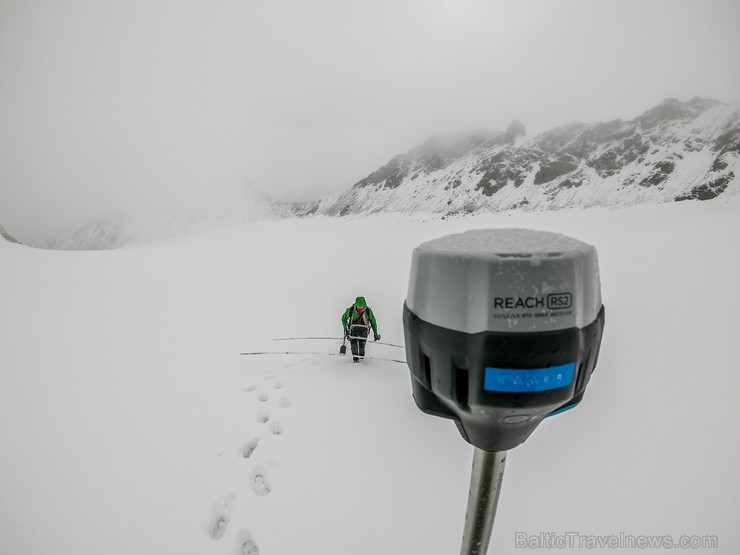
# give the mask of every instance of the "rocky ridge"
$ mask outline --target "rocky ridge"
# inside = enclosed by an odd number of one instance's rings
[[[11,235],[1,226],[0,227],[0,237],[1,237],[8,241],[12,243],[21,244],[20,242]]]
[[[309,203],[284,204],[275,208],[287,216],[370,214],[380,212],[421,212],[448,215],[516,209],[538,210],[598,206],[618,207],[637,204],[689,200],[706,200],[740,189],[740,106],[723,104],[713,100],[695,98],[685,103],[670,98],[631,121],[617,120],[590,124],[572,123],[526,139],[524,124],[515,120],[504,133],[480,129],[448,137],[433,138],[406,153],[397,156],[337,197]]]

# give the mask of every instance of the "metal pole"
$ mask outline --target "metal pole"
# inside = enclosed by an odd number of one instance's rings
[[[503,476],[507,451],[489,452],[475,448],[473,462],[469,494],[462,545],[460,555],[486,555],[490,540]]]

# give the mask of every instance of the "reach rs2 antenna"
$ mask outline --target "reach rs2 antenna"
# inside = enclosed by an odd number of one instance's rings
[[[453,420],[464,439],[475,447],[471,482],[461,555],[486,554],[490,539],[507,452],[522,443],[545,418],[574,407],[582,398],[597,361],[604,323],[597,255],[595,247],[561,234],[519,229],[474,230],[425,242],[413,251],[410,281],[403,317],[407,360],[411,371],[413,395],[417,405],[423,412]]]

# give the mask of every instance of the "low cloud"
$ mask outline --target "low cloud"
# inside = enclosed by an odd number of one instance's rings
[[[434,0],[353,2],[258,2],[134,1],[119,5],[78,0],[57,4],[30,0],[0,4],[0,196],[0,224],[21,236],[40,235],[109,213],[155,214],[227,202],[246,185],[256,185],[283,200],[308,200],[342,191],[393,156],[423,141],[428,135],[484,126],[502,130],[514,116],[524,121],[530,135],[567,122],[631,118],[670,96],[685,100],[696,95],[728,101],[740,100],[740,75],[735,69],[740,37],[733,27],[740,14],[740,4],[733,1],[700,2],[678,1],[639,2]]]

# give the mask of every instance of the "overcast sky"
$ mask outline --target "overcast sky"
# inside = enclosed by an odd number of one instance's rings
[[[0,225],[19,232],[114,211],[137,211],[143,206],[167,206],[170,202],[201,203],[254,183],[281,200],[306,200],[341,192],[397,154],[436,134],[483,126],[503,130],[514,116],[524,122],[530,135],[573,121],[630,119],[669,96],[687,100],[696,95],[728,102],[740,101],[740,4],[737,0],[541,1],[513,0],[258,0],[0,0]]]

